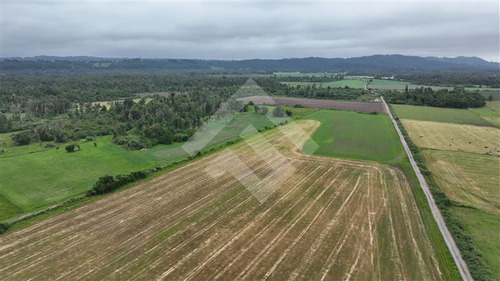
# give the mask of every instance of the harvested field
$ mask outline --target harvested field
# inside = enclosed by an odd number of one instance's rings
[[[350,111],[367,112],[377,112],[381,113],[385,112],[383,105],[379,102],[361,102],[341,101],[331,100],[309,99],[300,98],[284,97],[255,96],[254,96],[239,99],[246,103],[252,101],[256,104],[273,104],[286,105],[291,106],[299,104],[306,107],[327,109],[346,110]]]
[[[408,120],[401,120],[404,126],[415,144],[420,147],[447,150],[461,151],[485,154],[500,155],[500,129],[491,127],[485,127],[466,125],[461,125],[445,123]]]
[[[493,156],[459,152],[430,150],[425,150],[423,154],[425,161],[428,165],[438,185],[449,198],[461,204],[479,209],[495,214],[500,214],[500,192],[499,194],[500,178],[499,172],[500,168],[500,158]]]
[[[434,180],[442,191],[452,200],[460,204],[450,210],[457,216],[464,225],[467,232],[472,238],[474,243],[481,251],[487,264],[492,271],[493,280],[500,280],[500,269],[498,265],[500,261],[500,195],[499,191],[500,181],[500,157],[494,156],[452,151],[424,150],[422,155],[432,174]]]
[[[395,104],[390,105],[400,119],[407,119],[423,121],[448,123],[457,124],[464,124],[482,126],[493,126],[488,122],[473,112],[474,110],[449,108],[443,108],[424,106],[403,105]]]
[[[253,280],[260,279],[283,280],[435,280],[445,279],[417,208],[409,185],[401,172],[385,165],[302,155],[297,152],[320,123],[304,119],[234,146],[228,151],[214,154],[176,170],[130,188],[0,237],[0,279],[17,280],[99,280],[103,279],[166,280]],[[239,182],[249,179],[257,181],[254,192],[270,194],[262,204]],[[273,193],[268,193],[276,184],[269,185],[268,175],[277,175],[290,172],[291,176]],[[287,157],[272,153],[265,160],[254,151],[268,148],[270,142]],[[227,168],[241,180],[237,181],[231,173],[222,172]],[[213,171],[220,171],[215,178]]]

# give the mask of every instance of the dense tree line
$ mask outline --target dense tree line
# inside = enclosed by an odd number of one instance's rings
[[[271,94],[274,95],[281,95],[293,97],[312,98],[321,99],[344,100],[355,100],[369,92],[361,89],[354,89],[347,87],[342,88],[326,87],[322,87],[314,85],[300,86],[292,86],[282,85],[280,89],[278,89]]]
[[[290,75],[278,75],[274,74],[273,77],[279,81],[288,82],[330,82],[339,81],[344,79],[344,75],[342,74],[324,73],[326,74],[318,75],[320,74],[308,75],[307,74],[303,75],[296,76]]]
[[[136,75],[103,75],[99,76],[91,75],[54,77],[46,76],[39,77],[25,76],[12,76],[0,77],[1,86],[0,91],[0,113],[11,114],[15,120],[19,120],[23,116],[28,118],[33,117],[49,117],[69,111],[73,103],[86,103],[99,101],[123,99],[139,93],[168,92],[197,94],[206,92],[210,93],[221,91],[228,93],[237,93],[249,77],[237,76],[196,76],[174,75]],[[345,99],[356,99],[359,94],[357,90],[326,88],[319,88],[315,86],[293,87],[282,84],[277,78],[269,77],[255,77],[255,82],[268,94]],[[342,79],[338,75],[326,79]],[[262,91],[254,93],[259,95]]]
[[[204,120],[213,115],[226,102],[232,93],[228,91],[221,90],[217,92],[211,92],[178,94],[172,93],[167,96],[155,96],[150,100],[142,99],[136,103],[131,98],[112,103],[109,109],[104,105],[97,103],[80,103],[68,114],[68,118],[63,120],[43,122],[13,136],[14,142],[20,145],[27,144],[33,141],[52,141],[63,142],[71,140],[87,139],[91,140],[96,136],[112,134],[114,142],[132,149],[137,149],[153,146],[157,144],[169,144],[173,142],[185,141],[191,137],[198,128],[203,125]]]
[[[485,98],[480,93],[476,92],[465,91],[463,88],[456,88],[452,90],[444,89],[436,91],[429,87],[427,88],[423,87],[409,90],[407,88],[404,92],[396,91],[384,91],[382,94],[387,102],[395,104],[401,104],[418,105],[439,107],[458,108],[468,108],[483,107],[485,104]]]
[[[247,81],[248,77],[235,76],[229,77],[222,76],[218,77],[204,76],[166,75],[126,74],[122,75],[97,75],[63,76],[54,77],[46,76],[37,77],[29,76],[0,76],[0,82],[2,86],[0,90],[0,112],[7,113],[13,104],[18,105],[24,113],[29,101],[38,100],[49,97],[55,97],[73,102],[90,102],[119,99],[129,97],[134,94],[140,93],[163,92],[175,92],[212,91],[222,88],[230,88],[235,92]]]
[[[498,71],[477,71],[475,72],[425,72],[413,73],[399,74],[395,75],[396,79],[412,82],[413,84],[443,86],[455,86],[459,85],[467,87],[468,86],[477,86],[481,85],[496,88],[500,88],[500,75]]]

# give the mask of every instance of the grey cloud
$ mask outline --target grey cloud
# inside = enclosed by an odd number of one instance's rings
[[[454,56],[458,55],[477,56],[490,60],[499,61],[499,4],[495,1],[484,3],[442,2],[438,3],[422,2],[393,3],[389,2],[355,3],[336,2],[328,3],[288,3],[284,2],[260,3],[160,2],[97,1],[49,2],[40,1],[20,2],[4,1],[2,15],[2,56],[67,55],[192,58],[222,58],[226,59],[303,57],[310,56],[343,57],[368,55],[378,53],[396,53],[414,55]]]

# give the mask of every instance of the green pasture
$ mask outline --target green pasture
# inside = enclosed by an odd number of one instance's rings
[[[144,151],[130,151],[113,143],[110,136],[98,138],[96,147],[92,142],[77,142],[82,149],[73,153],[67,153],[64,148],[68,144],[56,144],[51,142],[35,143],[24,146],[14,146],[10,138],[10,134],[0,134],[0,149],[5,150],[0,156],[0,208],[0,221],[25,213],[35,211],[82,194],[91,189],[93,184],[102,176],[124,174],[134,171],[150,169],[183,159],[188,156],[182,147],[183,143],[176,143],[168,145],[158,145]],[[204,125],[203,129],[196,136],[197,141],[207,137],[209,147],[219,144],[237,136],[251,124],[255,129],[262,129],[287,120],[287,118],[278,118],[250,113],[242,113],[235,116],[230,120],[217,120]],[[214,137],[207,132],[218,132]],[[49,143],[52,147],[47,147]]]
[[[345,158],[383,162],[389,162],[392,160],[397,160],[403,153],[402,147],[396,132],[388,116],[384,114],[367,114],[344,111],[322,110],[311,113],[303,118],[320,121],[321,125],[313,135],[312,140],[305,144],[303,149],[304,153],[325,156],[332,156]],[[313,141],[320,146],[314,151]]]
[[[343,80],[331,82],[326,82],[320,83],[323,88],[327,87],[336,88],[340,87],[343,88],[347,86],[351,88],[355,88],[364,89],[364,87],[368,79],[345,79]]]
[[[492,273],[493,280],[500,280],[500,267],[498,266],[500,263],[500,216],[488,213],[484,211],[472,208],[458,207],[454,207],[452,210],[460,219],[464,225],[467,232],[472,238],[475,246],[477,246],[481,252]]]
[[[327,88],[325,87],[338,88],[343,88],[347,86],[351,88],[353,88],[364,89],[365,83],[370,79],[344,79],[344,80],[329,82],[280,82],[282,83],[291,86],[307,86],[316,85],[316,87],[320,87]]]
[[[335,75],[338,73],[320,72],[311,73],[295,72],[276,72],[272,74],[276,76],[283,76],[285,77],[290,76],[294,77],[315,76],[319,76],[321,77],[326,76]]]

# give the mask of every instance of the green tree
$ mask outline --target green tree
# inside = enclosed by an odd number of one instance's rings
[[[284,117],[285,113],[281,107],[280,106],[276,106],[278,107],[275,107],[272,113],[274,117]]]
[[[132,99],[125,99],[123,102],[123,106],[125,109],[129,109],[133,107],[135,103],[134,102]]]
[[[261,106],[261,111],[263,115],[267,115],[268,111],[268,107],[267,106],[263,106],[262,108]]]
[[[16,145],[26,145],[30,143],[31,141],[31,133],[28,131],[24,131],[19,133],[11,136],[12,139]]]
[[[1,113],[0,114],[0,133],[3,133],[8,132],[12,130],[12,123],[10,118],[7,118],[7,116]]]

